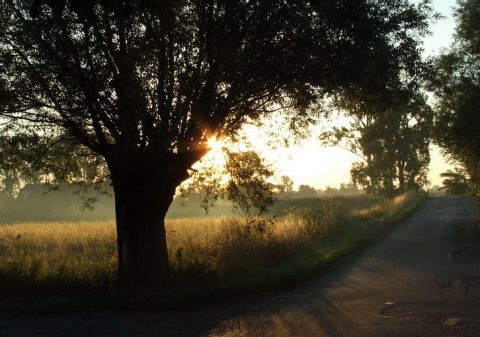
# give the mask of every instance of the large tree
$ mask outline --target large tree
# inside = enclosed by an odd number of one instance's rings
[[[7,103],[2,109],[3,118],[38,133],[52,135],[78,143],[93,154],[103,157],[107,163],[115,196],[119,261],[119,273],[141,283],[154,284],[168,281],[169,269],[165,235],[164,218],[178,186],[188,178],[192,166],[207,153],[209,137],[222,138],[234,134],[248,121],[257,121],[278,111],[291,114],[293,122],[312,120],[311,102],[336,89],[360,85],[378,91],[400,70],[399,64],[415,64],[419,57],[418,38],[425,33],[432,13],[428,0],[414,6],[405,0],[385,1],[282,1],[194,0],[190,1],[50,0],[4,0],[1,4],[0,54],[1,80],[6,90],[1,96]]]
[[[339,110],[339,114],[345,114],[344,118],[349,121],[345,126],[329,126],[321,133],[320,138],[324,146],[328,145],[339,146],[359,156],[362,160],[352,164],[351,172],[352,180],[356,183],[361,183],[366,189],[368,193],[377,194],[384,194],[390,196],[410,190],[415,190],[422,186],[426,179],[430,159],[429,150],[433,113],[424,96],[416,89],[404,85],[400,87],[389,88],[388,94],[376,95],[370,95],[363,90],[354,91],[335,98],[332,102],[333,107]]]
[[[437,58],[438,75],[432,83],[437,101],[435,127],[434,132],[436,141],[449,157],[454,161],[462,164],[465,168],[470,179],[471,191],[479,203],[480,201],[480,137],[478,132],[480,125],[480,1],[476,0],[457,1],[457,6],[454,11],[454,16],[457,25],[455,30],[454,41],[450,48]]]

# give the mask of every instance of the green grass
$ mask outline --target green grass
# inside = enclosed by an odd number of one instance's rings
[[[389,201],[380,200],[312,199],[290,202],[284,214],[275,219],[267,218],[247,219],[237,218],[192,219],[176,219],[167,221],[167,239],[174,283],[167,289],[138,290],[123,288],[116,285],[116,253],[115,226],[113,222],[41,223],[12,224],[0,226],[0,311],[5,313],[24,312],[57,312],[77,310],[124,308],[171,308],[243,295],[288,288],[295,285],[321,270],[335,263],[345,255],[361,246],[368,239],[365,222],[375,219],[388,223],[395,223],[406,217],[424,200],[421,195],[412,193]],[[362,221],[362,225],[357,225],[357,221]]]

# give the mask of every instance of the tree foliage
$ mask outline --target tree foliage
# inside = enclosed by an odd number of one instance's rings
[[[437,58],[438,73],[431,83],[437,99],[434,135],[436,141],[447,155],[454,161],[462,164],[465,168],[471,182],[471,190],[476,199],[480,202],[480,141],[478,131],[480,127],[480,116],[479,112],[480,100],[480,2],[476,0],[463,0],[457,2],[457,6],[454,11],[454,17],[456,21],[454,40],[450,48]]]
[[[266,212],[269,206],[273,205],[275,199],[274,184],[267,180],[273,176],[273,170],[268,167],[256,152],[250,151],[237,153],[226,150],[227,159],[226,170],[229,174],[229,179],[226,188],[226,193],[227,199],[232,201],[235,207],[249,216],[254,209],[260,215]]]
[[[446,189],[446,193],[449,195],[454,195],[465,194],[468,189],[468,180],[465,171],[456,167],[455,171],[448,170],[440,174],[443,179],[444,177],[442,189]]]
[[[339,146],[359,156],[363,160],[352,163],[351,172],[352,182],[361,184],[368,193],[392,195],[410,190],[416,190],[425,183],[430,158],[429,151],[430,137],[433,115],[431,108],[427,105],[425,97],[415,90],[404,88],[396,88],[391,90],[387,101],[385,96],[372,96],[362,90],[344,95],[333,100],[333,107],[345,112],[345,118],[349,121],[347,126],[333,126],[321,133],[320,139],[324,145]]]
[[[208,138],[234,136],[245,123],[258,121],[279,111],[289,116],[293,126],[305,125],[318,119],[313,106],[317,99],[340,88],[359,86],[379,90],[401,71],[414,70],[419,59],[418,38],[425,33],[432,14],[429,1],[422,1],[417,7],[405,0],[387,1],[239,1],[228,0],[162,1],[74,0],[52,1],[5,0],[1,2],[0,52],[2,115],[6,122],[4,132],[9,133],[8,125],[20,123],[34,134],[60,136],[76,145],[69,158],[82,159],[81,153],[94,153],[106,161],[115,196],[120,275],[147,284],[167,281],[169,272],[165,235],[164,218],[178,186],[191,175],[193,165],[208,152]]]
[[[295,195],[296,198],[315,198],[317,195],[315,188],[312,187],[306,184],[299,185],[298,190],[298,191]]]
[[[91,208],[96,200],[86,196],[90,189],[90,194],[95,191],[106,195],[106,179],[108,175],[108,169],[104,159],[72,140],[72,137],[41,134],[32,132],[27,129],[16,129],[9,128],[8,132],[3,133],[0,137],[0,189],[2,194],[10,199],[17,197],[22,187],[27,184],[41,183],[45,185],[45,191],[57,188],[59,182],[76,185],[80,197],[84,202],[84,206]]]

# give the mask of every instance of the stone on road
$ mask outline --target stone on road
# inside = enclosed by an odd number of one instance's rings
[[[480,336],[480,252],[477,234],[477,211],[469,198],[461,196],[430,198],[417,213],[393,231],[384,239],[355,258],[351,258],[327,273],[316,277],[305,284],[287,292],[263,297],[169,312],[146,312],[118,311],[57,315],[19,316],[0,316],[0,336],[206,336],[323,336],[328,337],[423,336]]]

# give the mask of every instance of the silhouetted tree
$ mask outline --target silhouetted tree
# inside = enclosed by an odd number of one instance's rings
[[[442,189],[446,189],[446,193],[449,195],[453,195],[464,194],[468,191],[468,180],[463,169],[456,168],[455,171],[447,170],[439,175],[444,178],[443,183]]]
[[[169,268],[165,235],[164,218],[178,186],[190,176],[191,167],[209,151],[207,142],[210,137],[222,138],[236,133],[245,123],[273,115],[281,107],[284,114],[289,114],[292,127],[315,121],[315,109],[310,109],[315,100],[342,87],[363,86],[379,90],[402,68],[398,65],[409,59],[413,65],[418,58],[418,39],[425,31],[432,11],[427,0],[416,6],[405,0],[377,1],[222,1],[129,1],[107,0],[19,1],[5,0],[0,3],[0,59],[3,105],[1,113],[6,122],[20,124],[32,133],[52,135],[52,139],[69,135],[62,140],[78,143],[80,148],[71,153],[74,159],[80,151],[100,155],[107,163],[115,196],[120,275],[142,284],[156,284],[169,281]]]
[[[227,158],[226,169],[230,177],[225,189],[226,198],[232,201],[235,209],[240,210],[246,215],[252,215],[252,210],[256,210],[256,214],[263,215],[274,202],[276,196],[273,183],[268,182],[268,178],[273,177],[273,172],[259,155],[255,151],[250,151],[237,153],[225,150]]]
[[[478,131],[480,127],[480,116],[479,112],[480,100],[480,2],[476,0],[457,1],[457,6],[454,11],[454,16],[457,25],[455,30],[454,41],[449,49],[439,56],[436,61],[439,71],[432,83],[437,101],[435,127],[434,132],[435,140],[443,150],[453,161],[461,163],[465,168],[470,180],[471,193],[480,204],[480,136]]]
[[[336,99],[333,104],[335,108],[343,110],[350,121],[348,126],[332,127],[321,134],[320,139],[324,145],[339,146],[359,156],[363,161],[353,163],[351,170],[352,181],[361,184],[367,193],[391,195],[417,189],[422,185],[426,178],[430,158],[429,154],[430,134],[433,121],[433,111],[426,102],[425,97],[415,90],[408,89],[404,84],[402,87],[391,89],[387,96],[371,96],[366,92],[362,90],[344,95]]]
[[[341,195],[355,195],[360,193],[359,188],[358,190],[358,185],[354,183],[350,183],[346,184],[345,183],[341,183],[340,187],[339,192]]]
[[[296,198],[313,198],[317,197],[315,188],[305,184],[299,186],[298,191],[295,195]]]
[[[293,188],[294,182],[289,176],[283,175],[280,178],[280,182],[278,185],[279,192],[279,196],[287,199],[291,197],[294,190]]]
[[[329,186],[326,186],[326,187],[323,194],[326,197],[331,197],[338,196],[340,191],[339,190],[339,189]]]

